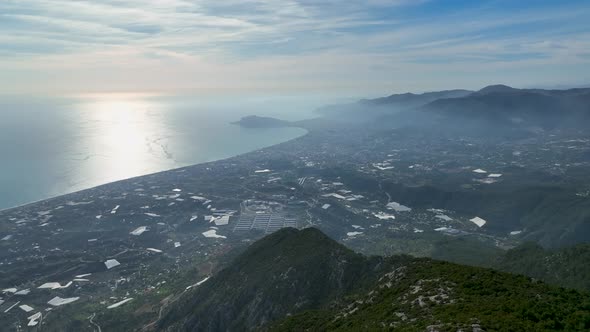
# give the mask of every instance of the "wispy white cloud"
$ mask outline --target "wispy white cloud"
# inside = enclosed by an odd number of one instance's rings
[[[523,6],[513,10],[484,2],[479,6],[445,8],[444,12],[437,11],[438,1],[381,0],[360,1],[312,0],[106,0],[102,1],[68,0],[2,0],[0,6],[0,69],[9,74],[0,78],[0,92],[36,90],[106,90],[110,89],[137,90],[173,90],[212,87],[224,88],[296,88],[367,89],[423,90],[455,86],[472,87],[485,81],[491,82],[499,77],[499,71],[506,70],[504,82],[524,85],[555,78],[562,81],[589,79],[590,29],[586,23],[590,6],[574,1],[552,6]]]

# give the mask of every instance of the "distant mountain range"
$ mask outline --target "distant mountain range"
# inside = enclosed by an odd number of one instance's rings
[[[442,98],[423,105],[422,110],[441,113],[447,117],[458,118],[484,120],[507,125],[532,126],[539,126],[544,129],[551,129],[564,126],[569,127],[579,127],[583,124],[588,124],[590,120],[590,89],[552,90],[528,89],[517,89],[501,85],[493,85],[459,98]]]
[[[465,90],[446,90],[448,91],[433,92],[429,92],[421,94],[406,93],[402,94],[395,94],[385,97],[373,99],[364,99],[358,102],[361,104],[377,106],[397,104],[397,105],[409,107],[414,106],[420,106],[439,99],[450,98],[458,98],[467,96],[473,93],[473,91]]]
[[[527,331],[581,331],[590,329],[590,295],[547,285],[524,277],[491,270],[405,256],[381,257],[366,257],[355,253],[332,240],[315,228],[301,230],[283,229],[256,242],[228,267],[193,291],[187,293],[164,313],[157,326],[162,331],[240,331],[244,330],[309,331],[342,330],[357,331],[392,329],[418,331],[490,331],[494,330]]]
[[[562,127],[573,128],[582,128],[590,124],[590,88],[580,88],[565,90],[519,89],[503,85],[490,85],[478,91],[458,90],[452,90],[419,94],[405,93],[374,99],[364,99],[352,104],[326,106],[318,110],[323,115],[340,119],[347,118],[354,121],[362,120],[371,121],[377,119],[381,122],[387,120],[398,123],[419,123],[468,121],[469,126],[479,122],[492,123],[496,125],[531,128],[550,129]]]

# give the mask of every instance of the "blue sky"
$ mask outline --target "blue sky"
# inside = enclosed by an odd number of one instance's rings
[[[376,95],[394,92],[425,91],[449,88],[477,88],[494,83],[504,83],[519,87],[588,85],[590,81],[590,2],[569,0],[489,0],[314,0],[110,0],[92,1],[70,0],[1,0],[0,6],[0,93],[48,93],[137,91],[192,92],[265,91],[269,92],[322,91],[335,94]]]

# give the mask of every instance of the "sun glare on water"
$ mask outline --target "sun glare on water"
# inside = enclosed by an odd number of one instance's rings
[[[161,162],[162,146],[165,137],[159,136],[163,131],[163,126],[160,120],[161,105],[144,97],[121,95],[98,95],[89,99],[82,105],[82,109],[86,112],[90,122],[88,126],[91,133],[93,155],[90,157],[97,157],[102,160],[93,171],[99,173],[103,179],[109,181],[126,178],[152,171],[155,163]]]

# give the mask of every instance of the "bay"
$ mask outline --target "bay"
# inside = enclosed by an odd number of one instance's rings
[[[22,96],[0,97],[0,209],[16,206],[128,178],[194,164],[222,159],[283,142],[305,134],[305,130],[298,128],[249,129],[232,124],[243,116],[254,114],[292,120],[311,118],[315,108],[325,103],[324,98],[315,96],[183,96],[136,94],[93,94],[64,97],[26,97]]]

